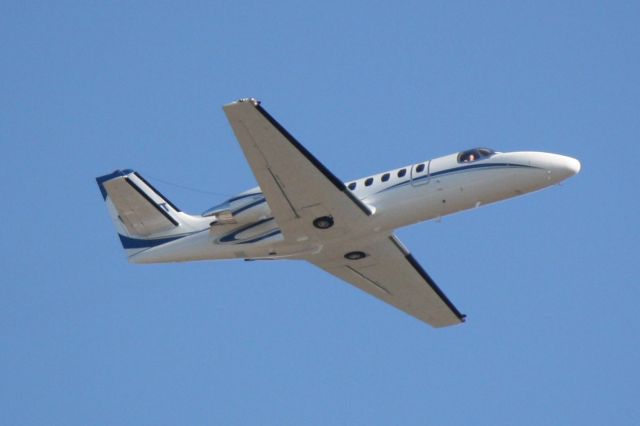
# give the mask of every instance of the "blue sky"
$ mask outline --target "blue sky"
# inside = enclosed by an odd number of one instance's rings
[[[0,309],[0,423],[9,425],[342,424],[523,424],[634,425],[640,423],[638,353],[640,349],[637,212],[640,117],[640,7],[632,2],[355,2],[4,2],[0,6],[0,125],[2,210]],[[583,171],[562,185],[528,196],[400,230],[399,236],[469,320],[463,326],[434,330],[306,264],[293,262],[214,262],[141,266],[127,264],[93,178],[120,168],[135,168],[184,210],[198,212],[256,184],[220,108],[223,104],[248,95],[261,99],[265,107],[338,176],[346,180],[477,146],[489,146],[501,151],[526,150],[552,151],[581,159]],[[185,191],[167,181],[205,192]]]

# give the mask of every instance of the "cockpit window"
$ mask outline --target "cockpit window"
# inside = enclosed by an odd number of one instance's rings
[[[468,163],[488,158],[494,155],[495,151],[489,148],[476,148],[468,150],[459,153],[458,158],[458,163]]]

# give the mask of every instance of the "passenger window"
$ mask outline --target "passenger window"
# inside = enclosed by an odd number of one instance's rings
[[[423,164],[421,164],[416,167],[416,172],[419,173],[423,172],[425,167],[425,165]]]
[[[370,186],[373,182],[373,178],[367,178],[365,181],[365,186]]]
[[[398,177],[402,177],[405,176],[406,172],[406,169],[402,169],[398,171],[397,175]]]
[[[356,182],[353,182],[349,184],[348,187],[350,190],[354,190],[356,187]]]
[[[386,173],[382,175],[381,180],[383,182],[385,182],[389,180],[390,176],[390,174],[388,173]]]

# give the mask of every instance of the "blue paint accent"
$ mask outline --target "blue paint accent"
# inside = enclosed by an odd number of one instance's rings
[[[397,188],[401,186],[409,185],[413,180],[413,182],[436,177],[441,177],[445,175],[455,174],[461,172],[472,169],[508,168],[526,168],[539,169],[537,167],[526,165],[510,163],[486,163],[482,164],[472,164],[454,168],[442,170],[412,179],[409,179],[396,184],[377,192],[376,194]]]
[[[104,200],[107,198],[107,193],[104,187],[105,182],[118,177],[123,177],[127,175],[133,171],[129,169],[123,170],[117,170],[109,174],[101,176],[96,178],[96,181],[98,185]]]
[[[240,213],[251,208],[266,202],[266,201],[265,197],[261,199],[256,201],[248,204],[232,212],[233,216]]]
[[[132,180],[127,177],[123,180],[132,187],[138,194],[158,211],[162,215],[170,222],[175,226],[179,226],[179,222],[168,213],[168,209],[166,210],[162,208],[144,191],[136,184]]]
[[[262,192],[257,192],[253,193],[245,194],[233,197],[227,200],[226,202],[229,203],[243,199],[248,197],[252,197],[260,195],[263,195]]]
[[[230,233],[218,239],[219,242],[226,243],[233,242],[237,241],[236,236],[241,233],[252,228],[263,224],[269,221],[273,220],[273,218],[267,218],[251,224],[236,229]]]
[[[265,223],[273,220],[273,218],[268,218],[259,221],[252,224],[247,225],[237,229],[226,235],[218,239],[218,242],[223,243],[228,243],[245,244],[253,242],[256,242],[274,235],[281,232],[279,229],[270,232],[269,234],[256,237],[250,240],[239,240],[235,237],[241,233],[253,228],[261,225]]]
[[[513,168],[511,167],[520,168],[536,168],[528,165],[515,164],[511,163],[481,163],[479,164],[471,164],[455,168],[442,170],[434,173],[430,173],[427,177],[437,176],[470,169],[479,168]]]
[[[141,181],[148,186],[149,189],[162,199],[169,205],[177,212],[181,212],[181,210],[176,206],[166,197],[137,172],[129,171],[131,172]]]
[[[124,249],[130,249],[149,248],[158,246],[184,237],[185,235],[154,239],[142,239],[134,238],[118,234],[121,242]]]

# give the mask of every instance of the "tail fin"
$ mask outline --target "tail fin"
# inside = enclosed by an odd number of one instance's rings
[[[183,213],[172,203],[136,172],[131,170],[118,170],[113,173],[96,178],[99,188],[106,203],[109,214],[119,235],[121,242],[129,257],[145,249],[169,242],[179,238],[195,230],[194,225],[198,218]]]

